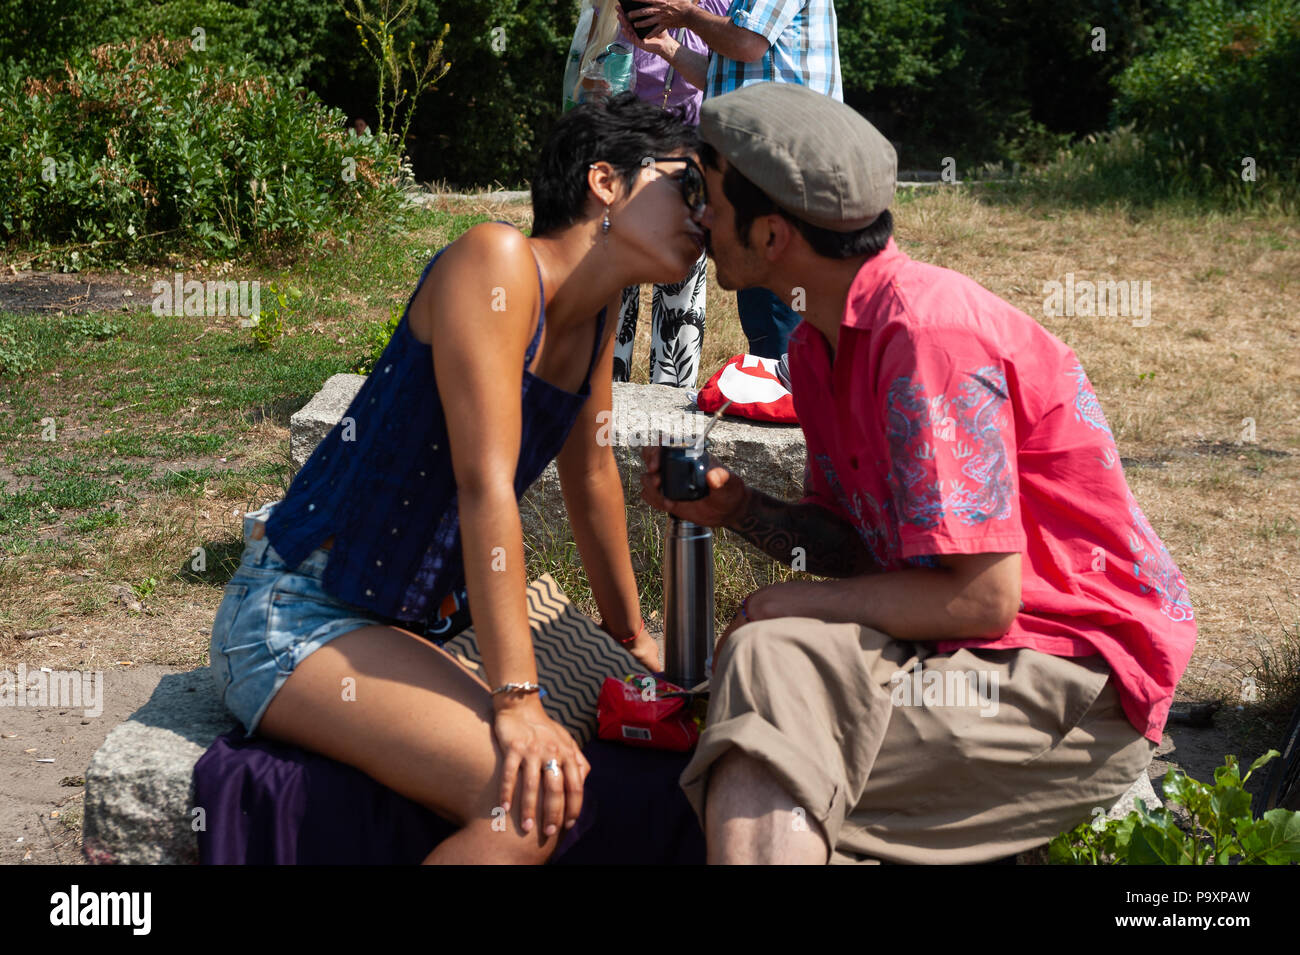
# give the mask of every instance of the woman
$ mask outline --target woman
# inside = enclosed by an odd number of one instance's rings
[[[628,283],[680,279],[702,249],[703,178],[693,157],[695,132],[629,94],[574,109],[559,121],[543,150],[533,183],[534,231],[529,238],[507,223],[480,223],[445,248],[427,265],[392,340],[341,420],[304,465],[283,499],[246,519],[247,546],[212,627],[211,667],[227,706],[248,730],[344,761],[462,827],[429,855],[428,862],[545,861],[578,816],[588,764],[570,735],[539,704],[525,597],[526,583],[518,499],[551,459],[556,460],[574,535],[607,631],[648,667],[659,668],[656,645],[644,630],[627,541],[622,486],[611,448],[597,444],[597,414],[611,406],[612,326],[606,307]],[[441,631],[464,585],[492,694],[432,644],[407,630]],[[515,820],[505,833],[493,830],[502,808]]]

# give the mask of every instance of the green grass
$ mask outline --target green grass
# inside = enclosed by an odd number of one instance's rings
[[[247,261],[222,278],[261,280],[264,316],[273,297],[268,284],[302,290],[283,314],[285,331],[265,349],[237,319],[159,316],[150,310],[58,316],[0,313],[0,460],[14,479],[0,487],[0,586],[22,578],[33,585],[42,568],[74,566],[90,548],[105,575],[124,580],[180,581],[211,587],[230,577],[243,546],[238,536],[206,534],[185,512],[220,515],[284,493],[294,471],[286,449],[270,451],[249,429],[266,418],[286,428],[289,414],[306,403],[330,375],[349,371],[374,352],[376,331],[396,306],[399,314],[426,262],[438,249],[487,216],[413,209],[400,232],[378,221],[370,232],[327,250],[305,249],[292,261]],[[177,260],[164,273],[145,268],[134,279],[147,283],[176,271],[198,278],[212,277],[209,269]],[[190,571],[190,552],[201,545],[207,553],[207,573]],[[47,612],[31,600],[23,624]],[[95,613],[98,599],[86,595],[78,606]],[[6,355],[24,363],[20,371],[7,366]]]
[[[76,533],[83,534],[89,534],[104,528],[111,528],[120,526],[123,522],[121,516],[117,511],[103,510],[96,512],[91,512],[70,521],[68,525],[69,529]]]

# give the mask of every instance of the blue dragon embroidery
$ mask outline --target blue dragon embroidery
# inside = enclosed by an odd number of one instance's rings
[[[1096,430],[1103,432],[1113,442],[1113,434],[1104,415],[1099,401],[1081,365],[1076,362],[1070,373],[1076,379],[1075,418]]]
[[[1133,572],[1142,594],[1147,594],[1153,590],[1159,595],[1161,612],[1175,622],[1193,621],[1194,615],[1185,580],[1162,541],[1158,538],[1130,490],[1128,494],[1128,507],[1133,523],[1129,544],[1134,556]]]
[[[896,519],[892,509],[892,502],[888,501],[882,506],[867,492],[855,491],[851,498],[842,486],[829,455],[822,453],[814,457],[837,502],[853,524],[859,535],[879,566],[885,569],[893,569],[901,546]]]
[[[886,419],[886,435],[890,448],[891,468],[889,484],[900,510],[899,519],[921,528],[931,528],[938,525],[944,514],[944,504],[938,483],[926,480],[932,472],[921,462],[934,457],[934,448],[923,438],[929,431],[930,409],[921,383],[912,384],[910,377],[903,377],[894,381],[887,394]]]
[[[881,503],[869,493],[856,488],[850,497],[839,480],[829,455],[822,453],[813,457],[835,498],[880,566],[891,569],[900,565],[934,567],[938,563],[933,555],[920,555],[901,560],[900,524],[907,523],[923,529],[938,527],[946,514],[953,514],[968,526],[1011,517],[1014,488],[1011,464],[1001,429],[1005,422],[1001,415],[1008,396],[1004,372],[994,365],[969,373],[958,394],[950,398],[942,394],[927,400],[923,384],[905,376],[894,380],[886,395],[885,435],[890,451],[890,465],[886,480],[891,494]],[[944,472],[932,463],[937,455],[951,455],[962,464],[960,473],[971,481],[953,480],[951,491],[945,496],[938,475]],[[953,436],[959,427],[965,438],[954,446]],[[950,407],[955,418],[943,417]]]
[[[975,483],[974,491],[959,483],[944,501],[944,507],[957,515],[964,525],[969,526],[991,520],[1001,520],[1010,516],[1013,485],[1007,451],[1001,428],[1001,410],[1007,400],[1005,374],[995,366],[985,366],[972,373],[952,402],[957,411],[957,423],[975,445],[960,471]]]

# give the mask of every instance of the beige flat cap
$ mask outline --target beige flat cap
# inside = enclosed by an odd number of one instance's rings
[[[799,84],[766,82],[746,86],[702,102],[699,134],[782,209],[811,224],[837,232],[855,231],[871,224],[891,203],[895,190],[897,159],[892,145],[872,124],[846,104]]]

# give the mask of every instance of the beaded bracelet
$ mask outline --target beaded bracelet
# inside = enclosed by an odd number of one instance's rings
[[[749,597],[748,595],[747,597],[743,599],[739,609],[740,614],[746,622],[752,622],[747,612],[747,604]]]

